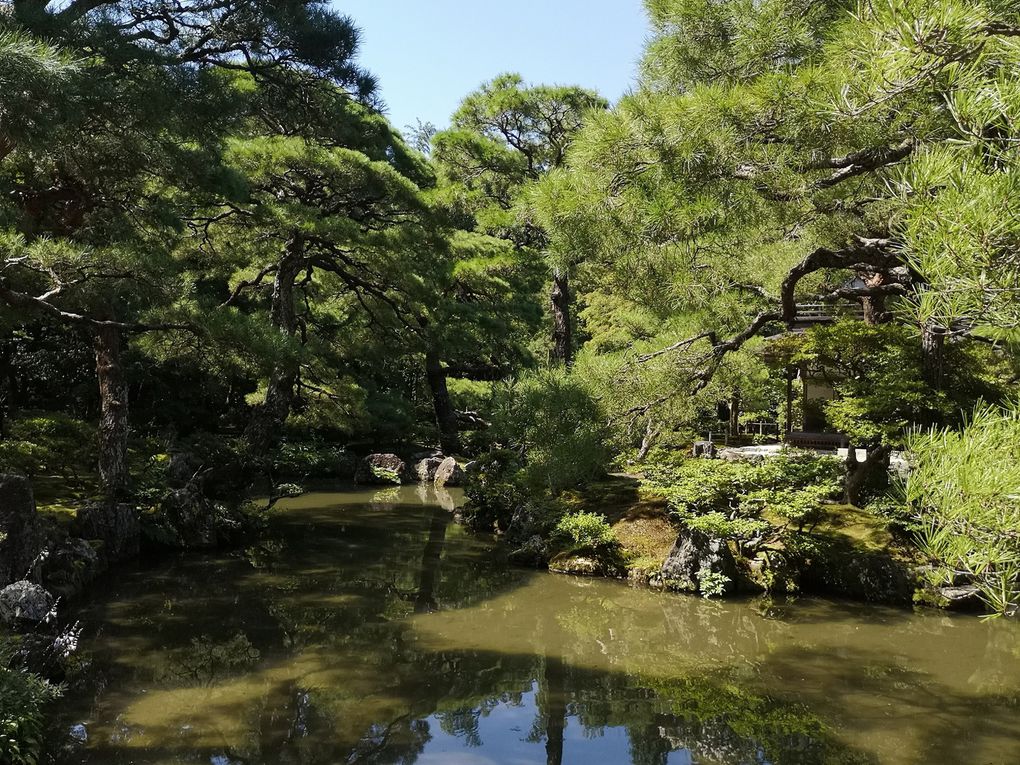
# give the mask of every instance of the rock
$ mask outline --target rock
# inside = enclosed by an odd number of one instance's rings
[[[903,452],[894,451],[890,454],[889,471],[899,479],[904,481],[911,475],[912,467],[907,454]]]
[[[912,605],[915,592],[920,584],[918,573],[912,562],[900,559],[887,551],[862,549],[845,539],[819,536],[814,537],[809,548],[801,552],[803,559],[800,563],[800,585],[805,592],[841,596],[863,601],[902,605]]]
[[[103,568],[98,553],[87,541],[74,537],[70,537],[56,545],[43,564],[42,577],[45,586],[64,598],[71,598],[82,592],[101,572]]]
[[[524,544],[511,552],[508,557],[510,562],[516,565],[538,568],[545,567],[549,561],[549,554],[548,545],[540,535],[533,535]]]
[[[86,539],[95,539],[103,542],[102,554],[108,562],[120,562],[136,557],[140,550],[141,528],[139,516],[135,509],[129,505],[104,502],[97,502],[86,505],[78,511],[77,524],[80,535]]]
[[[376,485],[382,485],[393,484],[400,485],[405,472],[405,463],[395,454],[373,454],[364,458],[359,465],[355,477],[355,482],[359,484]]]
[[[715,444],[710,441],[697,441],[693,444],[692,455],[696,458],[704,458],[713,459],[716,457],[717,451]]]
[[[40,586],[27,581],[18,581],[0,591],[0,621],[13,626],[26,623],[39,623],[46,619],[53,607],[53,598],[47,591]]]
[[[793,594],[799,590],[799,572],[785,553],[775,549],[761,550],[751,559],[740,558],[737,562],[739,567],[743,568],[742,575],[737,588],[742,592],[764,592],[772,594]]]
[[[576,576],[587,576],[620,577],[626,576],[626,569],[615,550],[610,549],[598,550],[586,548],[562,552],[556,555],[549,561],[548,568],[551,572]]]
[[[0,587],[26,576],[43,549],[45,542],[41,521],[37,513],[30,483],[26,477],[11,475],[0,475]]]
[[[441,487],[458,487],[463,485],[465,476],[464,470],[458,464],[454,458],[448,457],[441,462],[436,471],[434,481],[436,486]]]
[[[79,723],[71,727],[68,733],[70,739],[77,744],[85,744],[88,740],[88,734],[87,727],[83,724]]]
[[[673,547],[662,566],[659,578],[663,585],[670,589],[695,592],[701,590],[701,579],[707,573],[720,574],[729,580],[724,589],[728,593],[735,589],[738,573],[736,562],[725,539],[710,536],[700,531],[685,527],[679,534]]]
[[[218,541],[214,505],[193,482],[183,488],[169,492],[160,503],[154,523],[162,532],[154,535],[150,526],[146,527],[148,539],[167,546],[188,549],[208,549],[216,546]]]
[[[443,457],[430,456],[420,460],[416,463],[412,472],[414,479],[421,483],[434,483],[438,468],[445,462]]]
[[[950,586],[938,588],[937,592],[941,599],[945,601],[946,607],[951,609],[960,608],[979,608],[983,605],[980,596],[980,589],[975,585],[962,585],[958,586]]]
[[[202,466],[201,460],[193,453],[186,451],[174,451],[169,455],[168,478],[174,485],[185,485],[192,482],[200,473]]]

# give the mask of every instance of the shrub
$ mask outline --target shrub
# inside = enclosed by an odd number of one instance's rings
[[[20,668],[11,668],[15,647],[14,642],[0,634],[0,762],[16,765],[34,765],[38,762],[42,745],[46,705],[59,696],[59,689],[43,679]]]
[[[506,531],[516,511],[528,500],[528,493],[523,486],[523,461],[517,453],[507,449],[495,449],[481,456],[467,478],[465,492],[470,502],[462,511],[463,518],[468,525],[477,530],[492,531],[495,527]]]
[[[698,514],[718,510],[735,509],[735,499],[745,491],[745,484],[751,468],[743,464],[709,460],[691,459],[678,465],[649,467],[645,472],[645,484],[664,493],[673,509]]]
[[[747,541],[780,532],[784,523],[794,523],[800,530],[814,518],[823,502],[839,494],[843,467],[838,459],[810,454],[786,453],[757,465],[711,460],[689,459],[679,464],[661,464],[646,468],[645,485],[665,496],[676,518],[691,527],[711,535]]]
[[[714,597],[719,597],[725,594],[727,586],[730,582],[730,578],[719,572],[715,572],[708,570],[702,570],[699,574],[698,580],[699,590],[703,597],[707,599]]]
[[[614,533],[605,516],[596,513],[583,512],[564,516],[557,525],[556,529],[557,533],[571,540],[575,547],[596,550],[614,546],[616,542]]]
[[[59,413],[44,413],[18,419],[11,423],[9,438],[0,442],[0,470],[12,471],[32,477],[40,475],[58,475],[77,484],[81,475],[91,471],[96,458],[95,431],[91,425]]]
[[[520,450],[526,459],[522,478],[532,489],[545,489],[555,493],[569,487],[578,486],[603,474],[610,460],[609,433],[605,414],[577,377],[558,370],[547,370],[524,377],[518,382],[497,391],[493,426],[494,436],[504,443]]]

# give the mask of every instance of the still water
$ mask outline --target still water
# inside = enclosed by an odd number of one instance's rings
[[[65,701],[67,719],[87,726],[88,745],[70,760],[95,765],[260,765],[264,764],[539,765],[549,764],[724,765],[1020,763],[1020,624],[804,599],[782,607],[753,601],[721,603],[633,588],[619,582],[577,579],[509,568],[496,545],[450,522],[449,508],[459,497],[403,487],[386,491],[311,494],[281,505],[270,539],[241,553],[189,556],[119,575],[84,608],[85,642],[101,684],[95,695]]]

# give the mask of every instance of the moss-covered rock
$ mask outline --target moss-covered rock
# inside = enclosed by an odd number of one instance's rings
[[[371,454],[364,458],[359,465],[355,477],[356,483],[364,485],[401,485],[406,471],[406,465],[400,457],[394,454]]]

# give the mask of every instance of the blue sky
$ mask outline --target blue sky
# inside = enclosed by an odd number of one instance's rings
[[[578,84],[595,89],[613,101],[631,87],[647,33],[647,23],[641,0],[518,0],[514,3],[498,3],[491,0],[335,0],[334,7],[352,17],[363,32],[360,63],[378,76],[389,119],[400,129],[420,118],[444,128],[462,98],[483,82],[505,71],[518,71],[529,83]]]

